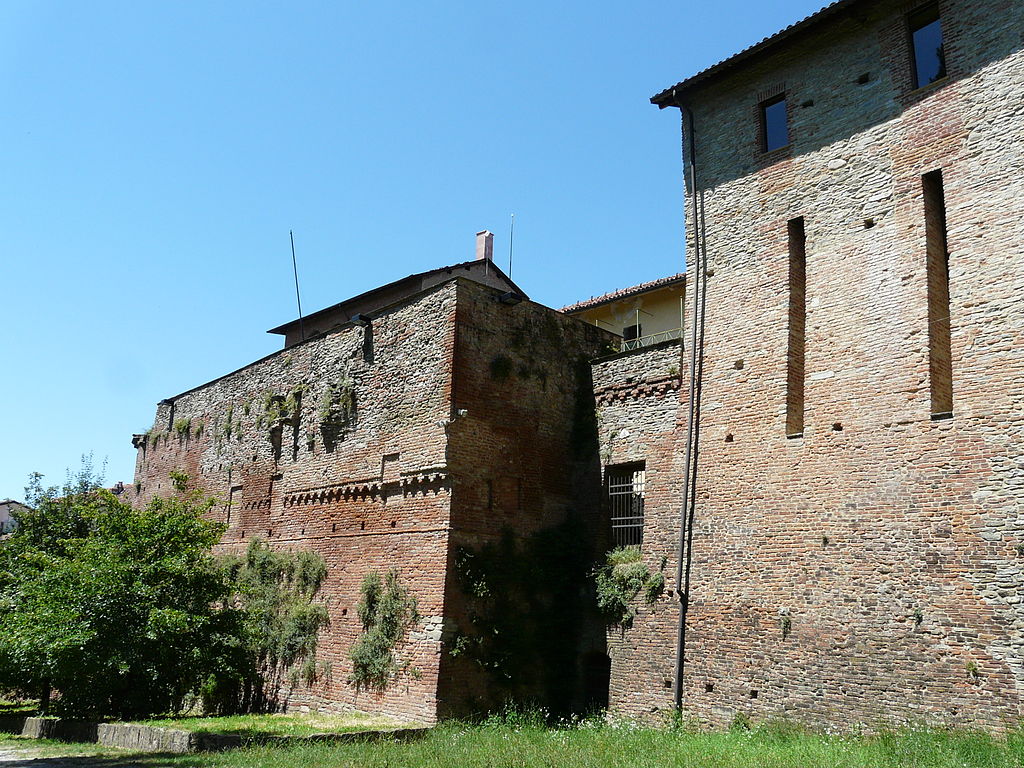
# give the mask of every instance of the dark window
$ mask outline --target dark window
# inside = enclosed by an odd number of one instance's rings
[[[920,88],[947,76],[941,26],[937,4],[933,4],[912,13],[909,18],[909,22],[914,65],[915,87]]]
[[[778,96],[761,104],[762,149],[767,152],[786,146],[789,142],[788,134],[786,101],[785,96]]]
[[[625,327],[623,330],[623,339],[627,341],[637,339],[641,334],[641,325],[638,324]]]
[[[950,307],[946,213],[943,179],[941,169],[926,174],[922,177],[926,240],[926,258],[929,358],[929,371],[932,418],[947,418],[952,415],[953,408]]]
[[[806,241],[804,219],[800,217],[788,221],[789,277],[789,293],[786,414],[786,434],[790,437],[802,436],[804,429],[805,332],[806,316],[805,294],[806,290]]]
[[[607,467],[606,476],[612,535],[614,546],[641,546],[643,537],[645,482],[645,464],[641,462],[632,464]]]

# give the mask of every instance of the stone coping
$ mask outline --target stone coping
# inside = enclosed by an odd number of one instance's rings
[[[94,743],[144,752],[187,753],[206,751],[221,751],[256,745],[284,745],[292,743],[325,742],[341,743],[374,740],[409,740],[422,737],[428,732],[429,727],[417,727],[387,730],[382,729],[340,733],[320,733],[308,735],[236,734],[219,734],[127,723],[105,723],[57,718],[9,716],[0,716],[0,732],[20,735],[31,738]]]

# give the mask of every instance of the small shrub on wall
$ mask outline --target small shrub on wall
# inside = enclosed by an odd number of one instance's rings
[[[234,674],[212,675],[204,691],[205,708],[222,713],[273,711],[279,709],[282,688],[286,685],[312,684],[330,671],[316,660],[317,634],[329,622],[326,608],[315,600],[326,574],[326,566],[321,555],[305,551],[274,551],[263,540],[253,539],[243,557],[225,556],[219,560],[226,581],[232,588],[231,604],[241,613],[240,648],[244,661]]]
[[[350,656],[353,664],[352,681],[358,688],[384,690],[398,672],[407,671],[415,674],[415,670],[398,664],[395,655],[395,649],[406,633],[419,619],[416,599],[398,582],[398,572],[391,569],[382,580],[378,573],[370,573],[365,576],[361,586],[361,598],[358,608],[358,615],[363,627],[363,633],[351,649]]]
[[[662,571],[652,573],[642,561],[642,554],[639,547],[630,546],[617,548],[609,552],[604,563],[594,570],[593,575],[596,587],[598,607],[608,624],[626,629],[631,627],[636,615],[636,598],[642,594],[645,604],[653,604],[664,590],[664,577]],[[663,557],[661,570],[666,564]]]

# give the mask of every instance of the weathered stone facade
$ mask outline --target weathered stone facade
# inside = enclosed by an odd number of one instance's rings
[[[907,3],[866,0],[838,3],[830,14],[731,64],[655,97],[664,106],[684,106],[688,253],[706,254],[703,394],[683,690],[683,712],[723,724],[742,711],[757,719],[787,715],[815,723],[874,723],[905,718],[997,726],[1024,716],[1024,326],[1020,298],[1024,285],[1024,99],[1024,4],[1002,0],[943,0],[939,4],[948,76],[912,91]],[[613,647],[612,706],[633,714],[671,705],[677,604],[656,605]],[[944,186],[951,326],[952,418],[933,418],[929,361],[929,278],[923,176],[939,168]],[[805,230],[806,275],[802,433],[787,435],[791,307],[790,222],[802,216]],[[660,508],[651,479],[644,547],[648,561],[665,555],[674,570],[680,494]],[[771,153],[762,152],[758,105],[776,94],[785,94],[790,144]],[[636,431],[648,444],[635,450],[606,439],[615,457],[645,456],[649,467],[670,463],[672,449],[652,443],[646,425]],[[688,112],[693,112],[696,167],[690,166]],[[623,424],[644,417],[619,408],[614,418]],[[689,319],[702,291],[688,284]]]
[[[323,555],[328,567],[323,593],[331,623],[321,635],[317,656],[333,670],[326,681],[291,693],[291,704],[368,710],[428,722],[487,700],[487,688],[469,693],[454,681],[472,678],[471,662],[456,663],[445,658],[445,639],[458,629],[460,593],[451,562],[457,546],[559,523],[587,490],[576,488],[584,474],[563,471],[580,463],[570,455],[570,424],[579,402],[589,407],[589,381],[578,381],[579,364],[602,351],[612,337],[596,328],[527,301],[512,305],[498,301],[501,291],[463,278],[454,278],[375,312],[368,327],[351,324],[284,349],[236,372],[160,403],[152,432],[138,437],[135,503],[171,493],[170,472],[184,471],[195,485],[225,501],[217,512],[228,526],[222,547],[239,550],[256,536],[276,547],[312,549]],[[421,620],[398,653],[415,673],[401,675],[385,692],[358,691],[350,682],[349,650],[362,630],[356,612],[363,575],[395,568],[417,601]],[[591,471],[597,472],[596,442],[590,447]],[[440,678],[441,666],[468,669]]]

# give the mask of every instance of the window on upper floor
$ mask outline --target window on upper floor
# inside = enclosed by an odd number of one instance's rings
[[[761,145],[763,151],[768,152],[784,147],[789,143],[788,133],[786,95],[780,95],[761,103]]]
[[[938,4],[933,3],[915,11],[908,16],[913,62],[914,88],[921,88],[946,76],[946,67],[942,33]]]
[[[642,329],[640,324],[633,325],[624,327],[623,332],[623,339],[626,341],[634,340],[640,337]]]
[[[644,522],[645,475],[645,462],[630,463],[606,467],[606,481],[613,543],[615,547],[642,545]]]

